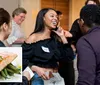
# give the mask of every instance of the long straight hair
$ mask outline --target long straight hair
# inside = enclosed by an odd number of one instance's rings
[[[45,28],[44,25],[44,19],[43,19],[45,15],[49,10],[54,10],[57,14],[57,11],[55,9],[51,8],[44,8],[40,10],[37,16],[36,21],[35,29],[34,30],[31,34],[31,35],[35,33],[42,32],[43,32]],[[51,33],[51,37],[53,37],[57,40],[61,41],[60,37],[55,33],[52,31]]]
[[[43,8],[45,9],[41,9],[38,14],[36,19],[36,23],[35,28],[33,33],[32,31],[32,35],[34,33],[40,32],[43,32],[44,30],[44,20],[43,19],[46,13],[50,10],[54,10],[55,12],[57,11],[52,8]]]

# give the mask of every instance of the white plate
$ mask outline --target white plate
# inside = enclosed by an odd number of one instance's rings
[[[18,67],[20,66],[21,68],[21,74],[14,74],[14,76],[7,76],[10,78],[4,79],[5,78],[0,79],[0,82],[22,82],[22,48],[20,47],[0,47],[0,52],[10,52],[14,53],[18,55],[14,61],[13,60],[12,64]]]
[[[8,76],[8,78],[6,79],[4,78],[0,79],[0,82],[22,82],[22,75],[20,74],[15,74],[12,76]]]

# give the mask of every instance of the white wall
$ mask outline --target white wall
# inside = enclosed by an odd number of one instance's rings
[[[26,37],[28,37],[30,33],[32,33],[34,29],[34,27],[36,16],[38,12],[40,9],[40,0],[20,0],[20,6],[26,9],[27,11],[26,19],[25,20],[22,25],[22,27],[25,33]]]
[[[79,18],[79,14],[81,9],[84,5],[86,0],[70,0],[69,15],[69,26],[70,28],[75,19]]]
[[[10,14],[11,15],[14,10],[19,6],[19,0],[0,0],[0,7],[6,9]]]

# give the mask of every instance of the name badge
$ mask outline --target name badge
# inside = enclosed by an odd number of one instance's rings
[[[49,48],[42,46],[41,47],[44,52],[50,53],[50,52]]]

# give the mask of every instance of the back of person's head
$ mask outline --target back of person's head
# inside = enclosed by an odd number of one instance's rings
[[[81,18],[84,22],[84,25],[88,26],[90,28],[94,26],[95,25],[100,25],[100,7],[96,5],[87,5],[83,7],[80,12],[80,20]]]
[[[0,38],[0,40],[4,40],[8,38],[8,37],[11,32],[11,28],[10,25],[11,27],[10,22],[10,15],[5,9],[1,8],[0,9],[0,36],[2,36],[2,38]]]
[[[59,20],[61,20],[63,16],[63,13],[62,12],[58,10],[59,11],[56,11],[57,14],[59,18]]]
[[[10,22],[10,14],[5,10],[6,9],[0,8],[0,26],[4,24],[4,23],[9,24]]]
[[[41,9],[37,15],[35,28],[33,33],[44,31],[44,17],[46,13],[50,10],[54,10],[55,12],[57,11],[51,8],[44,8],[42,9]]]
[[[60,11],[56,11],[58,15],[62,15],[62,12]]]
[[[13,11],[12,15],[13,19],[15,15],[19,15],[21,13],[27,14],[27,12],[24,8],[20,7],[18,8],[17,8]]]

